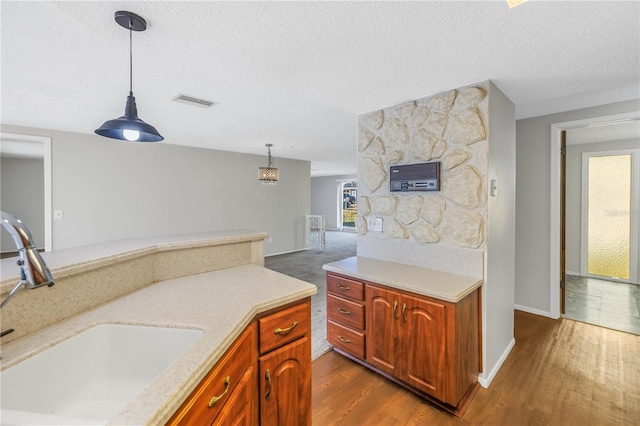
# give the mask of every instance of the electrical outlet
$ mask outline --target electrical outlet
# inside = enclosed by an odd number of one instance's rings
[[[272,242],[272,238],[270,235],[268,238],[268,242],[271,243]]]
[[[370,231],[378,232],[382,232],[383,228],[383,219],[379,217],[367,217],[367,230]]]

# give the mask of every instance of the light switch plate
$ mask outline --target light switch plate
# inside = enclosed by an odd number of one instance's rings
[[[63,219],[63,211],[61,210],[54,210],[54,219],[59,220]]]

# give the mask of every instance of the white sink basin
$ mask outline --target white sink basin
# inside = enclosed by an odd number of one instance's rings
[[[138,395],[156,377],[198,339],[204,334],[199,330],[164,328],[127,325],[105,324],[96,326],[56,345],[0,373],[1,399],[1,424],[81,424],[86,425],[105,424]]]

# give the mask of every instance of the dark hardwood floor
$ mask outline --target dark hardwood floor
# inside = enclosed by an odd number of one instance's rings
[[[533,425],[640,425],[640,336],[564,319],[557,321],[515,310],[515,331],[516,345],[488,390],[481,387],[461,420],[429,405],[415,395],[333,351],[322,356],[313,362],[313,425]]]

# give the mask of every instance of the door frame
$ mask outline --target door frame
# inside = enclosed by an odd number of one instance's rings
[[[561,226],[560,203],[561,173],[561,131],[592,125],[626,121],[640,118],[640,111],[634,111],[625,113],[557,123],[551,124],[550,174],[550,254],[549,258],[550,272],[550,304],[549,317],[556,319],[560,318],[561,297],[560,284],[558,279],[560,274],[560,260],[561,256],[560,237]]]
[[[7,132],[0,132],[0,140],[23,142],[39,143],[43,144],[44,152],[43,162],[44,166],[44,243],[45,251],[51,251],[53,246],[52,227],[52,156],[51,137],[31,135],[11,133]]]

